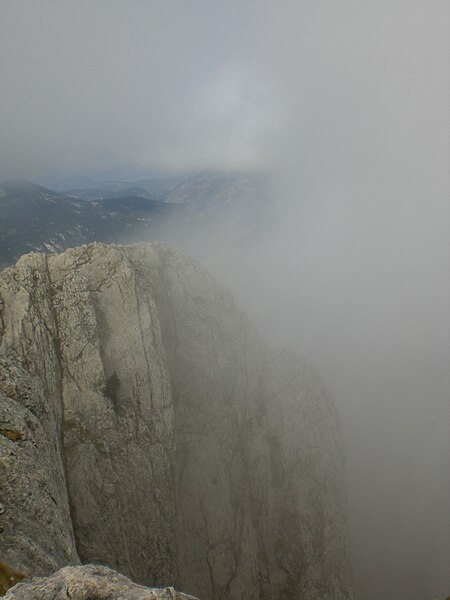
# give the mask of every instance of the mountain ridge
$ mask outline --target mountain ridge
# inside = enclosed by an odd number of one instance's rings
[[[159,239],[180,245],[190,252],[198,255],[210,252],[225,245],[232,245],[268,228],[274,219],[263,181],[253,174],[214,174],[203,173],[183,178],[140,180],[142,196],[132,182],[111,182],[109,189],[96,189],[74,190],[74,194],[57,192],[25,180],[7,180],[0,184],[0,267],[13,264],[21,255],[30,251],[55,252],[94,241],[122,243]]]

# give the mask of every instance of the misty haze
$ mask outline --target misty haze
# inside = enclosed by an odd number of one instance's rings
[[[224,600],[445,600],[450,594],[450,452],[449,41],[450,5],[444,0],[237,2],[233,1],[1,0],[0,13],[0,594],[11,600],[130,598]]]

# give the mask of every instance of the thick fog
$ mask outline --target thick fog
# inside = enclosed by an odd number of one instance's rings
[[[449,3],[437,0],[251,2],[93,1],[86,2],[1,0],[0,9],[0,178],[16,176],[39,180],[60,173],[120,168],[144,170],[259,169],[268,176],[275,218],[269,235],[247,247],[231,248],[205,260],[212,271],[234,290],[236,297],[273,343],[294,348],[318,367],[337,402],[346,445],[350,516],[358,600],[432,599],[450,594],[450,464],[449,181]]]

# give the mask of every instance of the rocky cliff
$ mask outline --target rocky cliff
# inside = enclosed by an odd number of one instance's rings
[[[89,566],[80,566],[64,567],[55,574],[45,578],[36,578],[29,582],[24,582],[10,590],[5,596],[5,600],[140,600],[196,600],[192,597],[178,592],[171,587],[163,589],[145,587],[135,584],[125,577],[108,568],[101,566],[87,565]]]
[[[230,297],[196,262],[167,245],[155,243],[130,246],[87,245],[52,256],[31,253],[0,274],[0,459],[1,492],[0,570],[4,578],[49,574],[62,566],[89,562],[105,564],[145,585],[172,586],[204,599],[338,600],[351,598],[341,450],[334,409],[327,392],[314,370],[293,354],[270,352]]]

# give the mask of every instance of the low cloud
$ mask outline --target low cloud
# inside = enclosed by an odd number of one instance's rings
[[[361,600],[440,597],[448,594],[450,488],[448,481],[449,363],[448,129],[448,3],[444,1],[394,0],[388,3],[357,0],[271,3],[253,2],[91,1],[42,1],[3,0],[0,7],[0,176],[44,177],[48,173],[130,166],[139,169],[260,169],[269,175],[278,225],[260,244],[210,258],[210,267],[233,288],[237,297],[274,342],[293,347],[317,364],[337,400],[346,437],[357,578]]]

